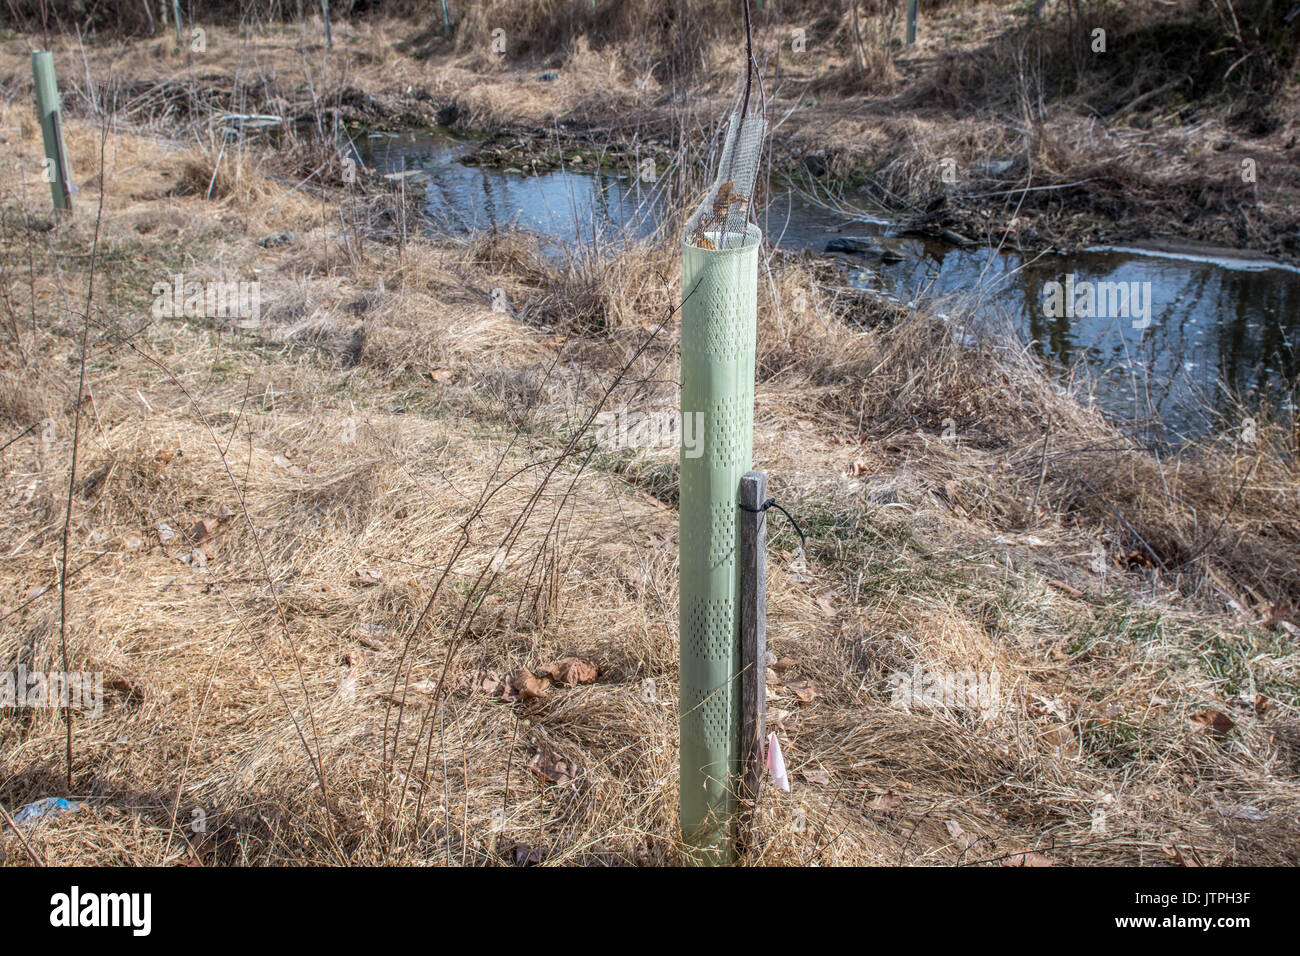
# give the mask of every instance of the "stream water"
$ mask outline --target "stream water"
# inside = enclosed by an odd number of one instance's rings
[[[970,315],[976,323],[1010,331],[1064,368],[1085,364],[1099,404],[1151,438],[1165,440],[1205,434],[1222,426],[1215,411],[1236,422],[1231,393],[1240,395],[1249,409],[1264,403],[1293,415],[1300,372],[1300,270],[1268,261],[1222,253],[1171,252],[1140,248],[1105,248],[1027,258],[1015,250],[957,246],[930,240],[899,237],[895,223],[850,211],[834,211],[792,188],[773,187],[762,224],[769,239],[783,248],[823,251],[832,240],[859,239],[869,255],[841,255],[850,283],[905,302],[928,301],[941,311]],[[536,233],[551,246],[653,235],[665,215],[662,191],[633,177],[571,167],[540,174],[461,163],[474,144],[437,132],[413,131],[399,134],[372,134],[356,143],[363,162],[385,174],[406,173],[407,189],[423,189],[431,228],[461,230],[515,225]]]

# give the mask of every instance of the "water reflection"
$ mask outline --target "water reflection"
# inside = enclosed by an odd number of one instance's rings
[[[1256,263],[1155,256],[1136,250],[1097,250],[1027,259],[1016,251],[960,248],[932,241],[897,237],[886,220],[867,218],[852,220],[814,203],[794,190],[773,190],[763,223],[767,236],[785,248],[823,250],[830,239],[847,235],[871,237],[901,256],[901,261],[866,261],[849,272],[854,283],[906,302],[921,298],[967,306],[977,319],[1007,323],[1048,358],[1066,367],[1087,363],[1098,399],[1108,409],[1167,436],[1202,433],[1215,426],[1205,407],[1229,408],[1228,391],[1239,392],[1250,406],[1262,401],[1293,410],[1300,363],[1300,271]],[[665,214],[661,188],[601,173],[564,169],[538,175],[491,168],[470,167],[458,162],[473,146],[440,134],[413,132],[368,138],[357,143],[364,161],[385,173],[419,169],[406,188],[424,188],[428,215],[443,228],[462,230],[514,225],[544,236],[548,248],[653,235]],[[1122,315],[1059,315],[1044,308],[1044,285],[1069,277],[1076,283],[1150,283],[1150,324]]]
[[[468,166],[457,162],[473,149],[472,144],[435,134],[410,133],[372,136],[356,143],[364,161],[384,174],[417,170],[421,175],[408,178],[408,188],[425,188],[427,213],[441,226],[459,230],[514,226],[548,237],[553,247],[591,241],[611,242],[621,237],[644,238],[654,233],[664,214],[662,191],[636,181],[564,168],[535,176],[515,170]]]

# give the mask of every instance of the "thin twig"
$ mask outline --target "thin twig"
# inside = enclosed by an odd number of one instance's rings
[[[63,673],[68,675],[69,669],[66,633],[67,615],[67,585],[70,530],[75,491],[81,409],[84,399],[88,341],[100,229],[102,221],[104,195],[106,191],[104,158],[110,120],[106,115],[102,127],[100,149],[100,173],[101,185],[90,259],[87,292],[80,342],[78,388],[73,410],[73,427],[71,456],[62,540],[59,580],[60,594],[60,611],[59,633]],[[65,783],[68,794],[72,793],[72,720],[70,700],[64,705],[65,731]]]
[[[43,866],[42,862],[32,849],[22,832],[14,822],[1,803],[0,805],[0,815],[17,836],[21,844],[34,864],[39,867]]]

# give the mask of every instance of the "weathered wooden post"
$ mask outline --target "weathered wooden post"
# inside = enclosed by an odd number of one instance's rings
[[[739,500],[740,541],[741,649],[741,771],[739,843],[742,850],[748,846],[754,823],[754,810],[760,792],[764,767],[766,680],[765,606],[766,592],[766,480],[763,472],[751,471],[742,476]]]
[[[914,44],[916,38],[918,10],[919,0],[908,0],[907,13],[906,36],[906,43],[909,47]]]
[[[69,169],[62,129],[60,100],[52,54],[47,51],[40,50],[32,52],[32,67],[38,115],[42,132],[45,156],[45,177],[50,183],[53,206],[55,210],[71,213],[72,209]]]

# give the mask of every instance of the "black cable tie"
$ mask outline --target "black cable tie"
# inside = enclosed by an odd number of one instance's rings
[[[760,507],[756,508],[749,507],[743,503],[737,503],[741,509],[751,513],[762,513],[774,507],[785,515],[801,539],[801,549],[806,556],[806,536],[796,520],[784,507],[777,503],[775,497],[769,497]]]

